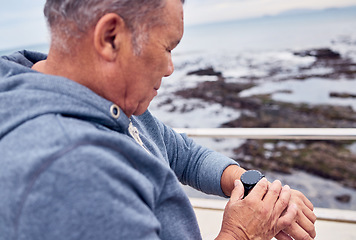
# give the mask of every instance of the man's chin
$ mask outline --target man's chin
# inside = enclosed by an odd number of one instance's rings
[[[148,108],[149,104],[148,102],[148,104],[144,104],[139,106],[133,114],[133,115],[138,116],[139,116],[146,112]]]

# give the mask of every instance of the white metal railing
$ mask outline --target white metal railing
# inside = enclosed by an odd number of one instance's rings
[[[175,128],[176,131],[180,133],[185,133],[189,136],[194,137],[205,137],[224,138],[229,137],[247,139],[277,139],[300,140],[356,140],[356,128]]]
[[[356,140],[356,128],[175,128],[176,131],[180,133],[184,133],[191,137],[201,137],[224,138],[258,139],[272,139],[295,140]],[[343,223],[356,224],[356,211],[348,211],[336,209],[323,209],[319,208],[317,211],[317,216],[319,220],[326,221]],[[221,206],[217,206],[215,201],[212,206],[201,205],[201,200],[194,200],[193,206],[198,209],[200,208],[205,209],[216,210],[221,208]]]

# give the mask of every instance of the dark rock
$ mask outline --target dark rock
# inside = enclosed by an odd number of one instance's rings
[[[217,72],[211,67],[209,67],[209,68],[197,70],[196,71],[188,72],[187,75],[191,75],[206,76],[215,76],[222,77],[222,72]]]
[[[196,88],[180,90],[174,94],[181,96],[185,98],[199,98],[209,102],[219,103],[224,106],[227,106],[236,108],[240,108],[242,102],[236,100],[238,93],[246,89],[250,88],[254,86],[253,84],[231,83],[227,83],[223,80],[219,81],[207,82],[200,83]],[[249,103],[252,104],[254,103]]]
[[[328,95],[331,97],[338,98],[356,98],[356,95],[355,94],[347,93],[342,93],[332,92]]]
[[[297,52],[294,52],[294,56],[295,55],[303,57],[308,56],[312,56],[316,58],[315,62],[309,66],[300,68],[298,75],[294,77],[297,79],[304,80],[310,78],[321,78],[334,79],[336,80],[342,78],[355,79],[356,75],[356,66],[352,59],[345,57],[341,56],[341,54],[330,49],[326,48],[322,48],[320,49],[315,49],[305,50]],[[309,71],[310,69],[314,69],[317,68],[327,68],[333,71],[319,74],[310,74]]]
[[[293,169],[297,169],[328,179],[336,181],[348,187],[356,189],[356,178],[355,174],[356,168],[356,156],[343,147],[345,143],[343,143],[332,141],[299,141],[289,142],[291,145],[292,143],[302,145],[302,147],[295,147],[293,150],[282,145],[279,140],[247,140],[245,143],[234,150],[236,155],[235,159],[239,162],[242,167],[255,168],[265,171],[273,171],[285,173],[289,173]],[[267,149],[264,147],[266,143],[273,144],[273,150]],[[249,161],[245,161],[245,159],[249,159]]]
[[[349,203],[351,200],[351,196],[347,194],[343,194],[345,195],[340,195],[335,197],[336,200],[342,203]]]
[[[326,48],[322,48],[320,49],[314,49],[306,50],[298,52],[294,52],[294,54],[300,56],[304,57],[307,56],[311,56],[315,57],[319,59],[337,59],[341,58],[341,55],[337,52],[331,50],[331,49]]]

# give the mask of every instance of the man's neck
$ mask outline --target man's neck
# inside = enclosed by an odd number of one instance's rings
[[[36,63],[32,67],[32,69],[42,73],[52,75],[65,77],[86,86],[90,87],[88,85],[90,81],[90,77],[94,77],[94,70],[86,60],[89,59],[88,56],[82,56],[79,58],[75,53],[65,54],[55,51],[57,50],[50,49],[47,59]]]

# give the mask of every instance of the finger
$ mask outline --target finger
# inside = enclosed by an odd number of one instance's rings
[[[278,180],[276,180],[269,186],[268,191],[263,200],[266,204],[271,205],[273,206],[276,202],[280,194],[282,189],[282,185],[280,181]]]
[[[235,180],[234,185],[235,186],[231,193],[230,201],[237,201],[242,199],[244,195],[244,188],[242,182],[239,180]]]
[[[290,235],[293,239],[300,240],[311,240],[315,238],[313,237],[312,237],[302,228],[296,223],[298,222],[294,222],[291,226],[285,229],[284,228],[284,233],[285,232]]]
[[[313,238],[315,238],[316,234],[315,225],[314,226],[315,221],[311,221],[304,213],[305,212],[299,211],[297,218],[297,222],[300,227],[305,231]],[[307,208],[309,211],[311,210]],[[312,214],[314,214],[313,211]],[[316,220],[316,217],[315,218]]]
[[[302,193],[301,192],[296,190],[292,190],[292,196],[293,194],[294,198],[296,198],[300,199],[303,203],[305,205],[312,211],[314,210],[314,207],[310,200]]]
[[[255,186],[247,196],[246,198],[261,200],[262,200],[268,190],[268,182],[266,178],[262,178]]]
[[[314,214],[313,210],[310,209],[309,206],[304,206],[300,207],[305,217],[309,219],[308,220],[314,224],[315,223],[317,218],[316,217],[315,212]]]
[[[297,220],[298,225],[306,231],[311,237],[315,237],[316,233],[314,224],[316,221],[316,217],[314,213],[311,209],[314,206],[308,206],[309,201],[302,193],[298,191],[292,190],[292,197],[291,202],[296,203],[299,209]]]
[[[283,187],[281,191],[278,199],[276,203],[274,208],[275,212],[275,215],[276,213],[279,217],[288,206],[290,202],[291,196],[291,194],[290,187],[287,185]]]
[[[303,201],[306,206],[312,211],[314,210],[314,207],[310,200],[303,194],[301,195],[303,196],[302,199]]]
[[[293,240],[290,236],[282,231],[281,231],[274,237],[278,240]]]

